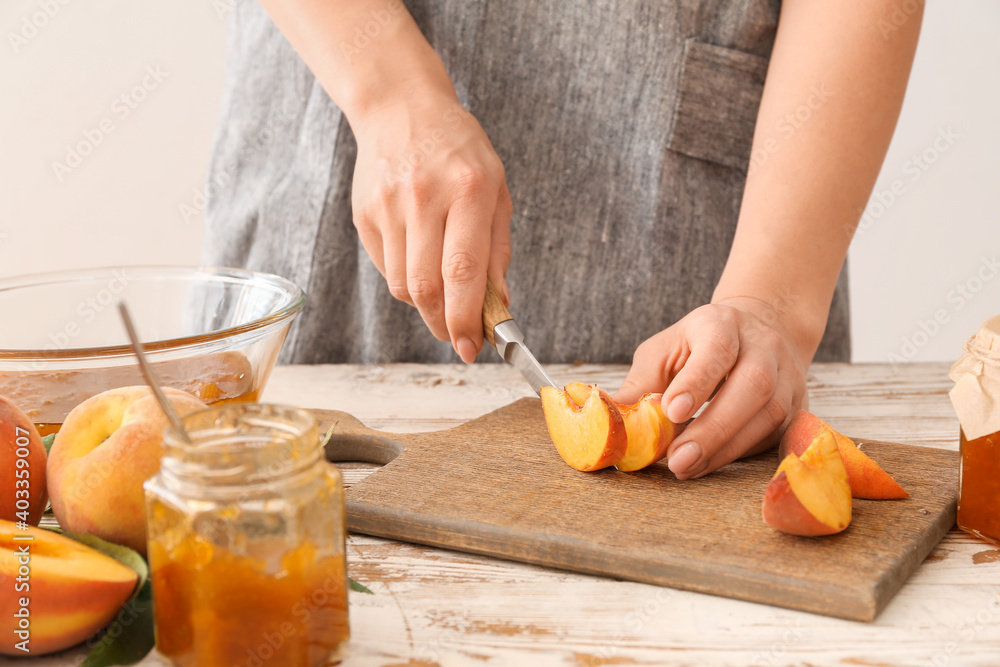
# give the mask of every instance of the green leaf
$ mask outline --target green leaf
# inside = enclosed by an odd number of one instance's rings
[[[339,423],[339,422],[334,422],[325,435],[322,440],[321,446],[325,448],[329,442],[333,435],[333,434]]]
[[[45,449],[47,455],[49,454],[53,443],[56,437],[55,433],[43,437],[42,442]]]
[[[353,590],[357,592],[368,594],[375,594],[371,590],[362,584],[349,577],[348,578],[349,585],[352,591]]]
[[[63,531],[63,535],[88,546],[111,557],[137,572],[138,579],[133,597],[142,589],[149,576],[148,566],[144,558],[131,548],[106,541],[93,535]]]
[[[88,641],[88,646],[94,647],[82,663],[80,667],[107,667],[136,664],[148,655],[154,646],[154,631],[151,583],[147,578],[136,595],[124,605],[118,614],[99,638]]]

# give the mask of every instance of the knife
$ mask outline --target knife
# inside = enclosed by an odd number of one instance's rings
[[[542,386],[557,386],[526,346],[523,332],[506,307],[501,296],[492,283],[488,281],[483,308],[484,335],[487,342],[494,347],[503,359],[518,369],[539,396]]]

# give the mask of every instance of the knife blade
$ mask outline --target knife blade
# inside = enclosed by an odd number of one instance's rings
[[[506,307],[501,296],[492,283],[488,282],[484,301],[483,312],[484,335],[487,342],[494,347],[503,359],[518,369],[539,396],[542,386],[557,386],[525,344],[523,332]]]

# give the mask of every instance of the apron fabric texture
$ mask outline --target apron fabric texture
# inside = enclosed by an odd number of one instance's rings
[[[511,223],[512,257],[508,275],[513,313],[541,362],[628,363],[640,343],[710,300],[731,247],[749,162],[751,141],[779,9],[777,0],[410,0],[405,5],[442,58],[464,106],[479,120],[504,164],[515,210]],[[455,362],[458,355],[429,333],[415,309],[394,299],[361,245],[352,222],[351,183],[357,146],[346,120],[256,1],[238,0],[232,14],[225,89],[210,170],[204,263],[279,273],[307,291],[307,305],[289,335],[280,360],[285,363]],[[826,332],[815,359],[850,360],[846,266],[837,284]],[[378,29],[370,31],[348,47],[378,48]],[[499,357],[486,346],[479,360],[498,361]]]

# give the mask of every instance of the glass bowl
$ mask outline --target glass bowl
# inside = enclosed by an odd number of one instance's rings
[[[293,320],[304,306],[305,294],[299,287],[281,277],[240,269],[205,267],[113,267],[66,272],[29,275],[0,280],[0,308],[5,321],[0,331],[0,394],[9,398],[32,418],[43,435],[57,431],[69,411],[88,398],[110,388],[145,384],[118,310],[118,302],[126,302],[155,373],[163,385],[189,391],[208,403],[257,400],[266,383]]]

